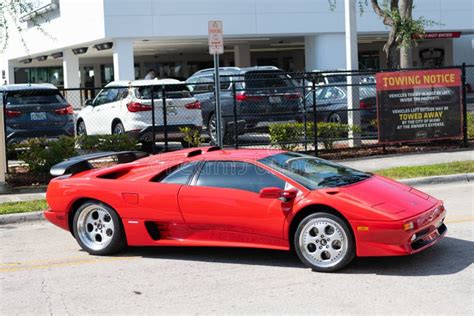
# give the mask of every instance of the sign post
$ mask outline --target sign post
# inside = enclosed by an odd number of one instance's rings
[[[216,132],[216,136],[217,144],[220,148],[223,146],[222,123],[222,116],[220,102],[220,88],[219,65],[219,55],[224,53],[223,36],[223,28],[222,21],[208,21],[208,33],[209,53],[213,55],[214,61],[214,67],[215,71],[214,75],[215,81],[215,102]]]
[[[5,125],[4,110],[3,97],[0,97],[0,191],[2,186],[5,182],[5,175],[7,166],[6,149],[6,144]]]

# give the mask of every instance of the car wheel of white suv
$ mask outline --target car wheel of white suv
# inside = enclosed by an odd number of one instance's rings
[[[119,123],[114,124],[112,131],[112,134],[117,135],[125,134],[125,130],[123,124],[121,122],[117,122]]]

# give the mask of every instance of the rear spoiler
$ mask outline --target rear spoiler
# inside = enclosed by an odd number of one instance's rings
[[[90,160],[94,160],[102,158],[111,157],[116,157],[119,164],[124,163],[132,162],[138,159],[148,156],[148,154],[144,152],[134,151],[122,151],[120,152],[102,152],[79,156],[71,158],[63,162],[57,164],[53,166],[50,170],[50,174],[55,177],[69,174],[73,175],[84,171],[93,169],[93,166],[89,162]]]

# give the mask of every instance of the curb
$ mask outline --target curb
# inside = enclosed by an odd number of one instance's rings
[[[33,212],[21,213],[14,214],[0,215],[0,225],[4,225],[18,223],[34,221],[40,221],[45,219],[43,213],[43,211],[37,211]]]
[[[437,176],[396,180],[399,182],[412,186],[419,185],[440,184],[460,182],[474,182],[474,173],[469,173],[467,174],[458,174],[443,176]],[[34,212],[0,215],[0,225],[4,225],[9,224],[25,222],[45,220],[43,215],[43,211]]]
[[[442,184],[458,182],[474,182],[474,173],[468,173],[466,174],[457,174],[442,176],[435,176],[416,178],[407,179],[403,179],[395,180],[410,186],[419,185]]]

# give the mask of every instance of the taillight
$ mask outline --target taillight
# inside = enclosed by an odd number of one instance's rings
[[[74,113],[73,107],[70,105],[66,106],[68,107],[61,108],[54,110],[55,113],[59,115],[70,115]]]
[[[261,96],[254,96],[248,95],[243,92],[241,93],[237,93],[236,96],[235,95],[237,101],[258,101],[263,99],[263,97]]]
[[[301,94],[297,93],[293,93],[291,94],[286,94],[285,97],[286,99],[291,100],[296,100],[301,98]]]
[[[360,109],[365,109],[372,108],[373,106],[361,100],[360,103]]]
[[[151,111],[152,110],[152,106],[151,105],[147,105],[136,102],[131,102],[127,104],[127,107],[128,111],[133,112]]]
[[[186,104],[185,107],[187,109],[201,109],[201,103],[198,101],[194,101],[194,102]]]
[[[21,115],[23,113],[20,111],[10,110],[6,110],[6,116],[11,118],[13,117],[17,117]]]

